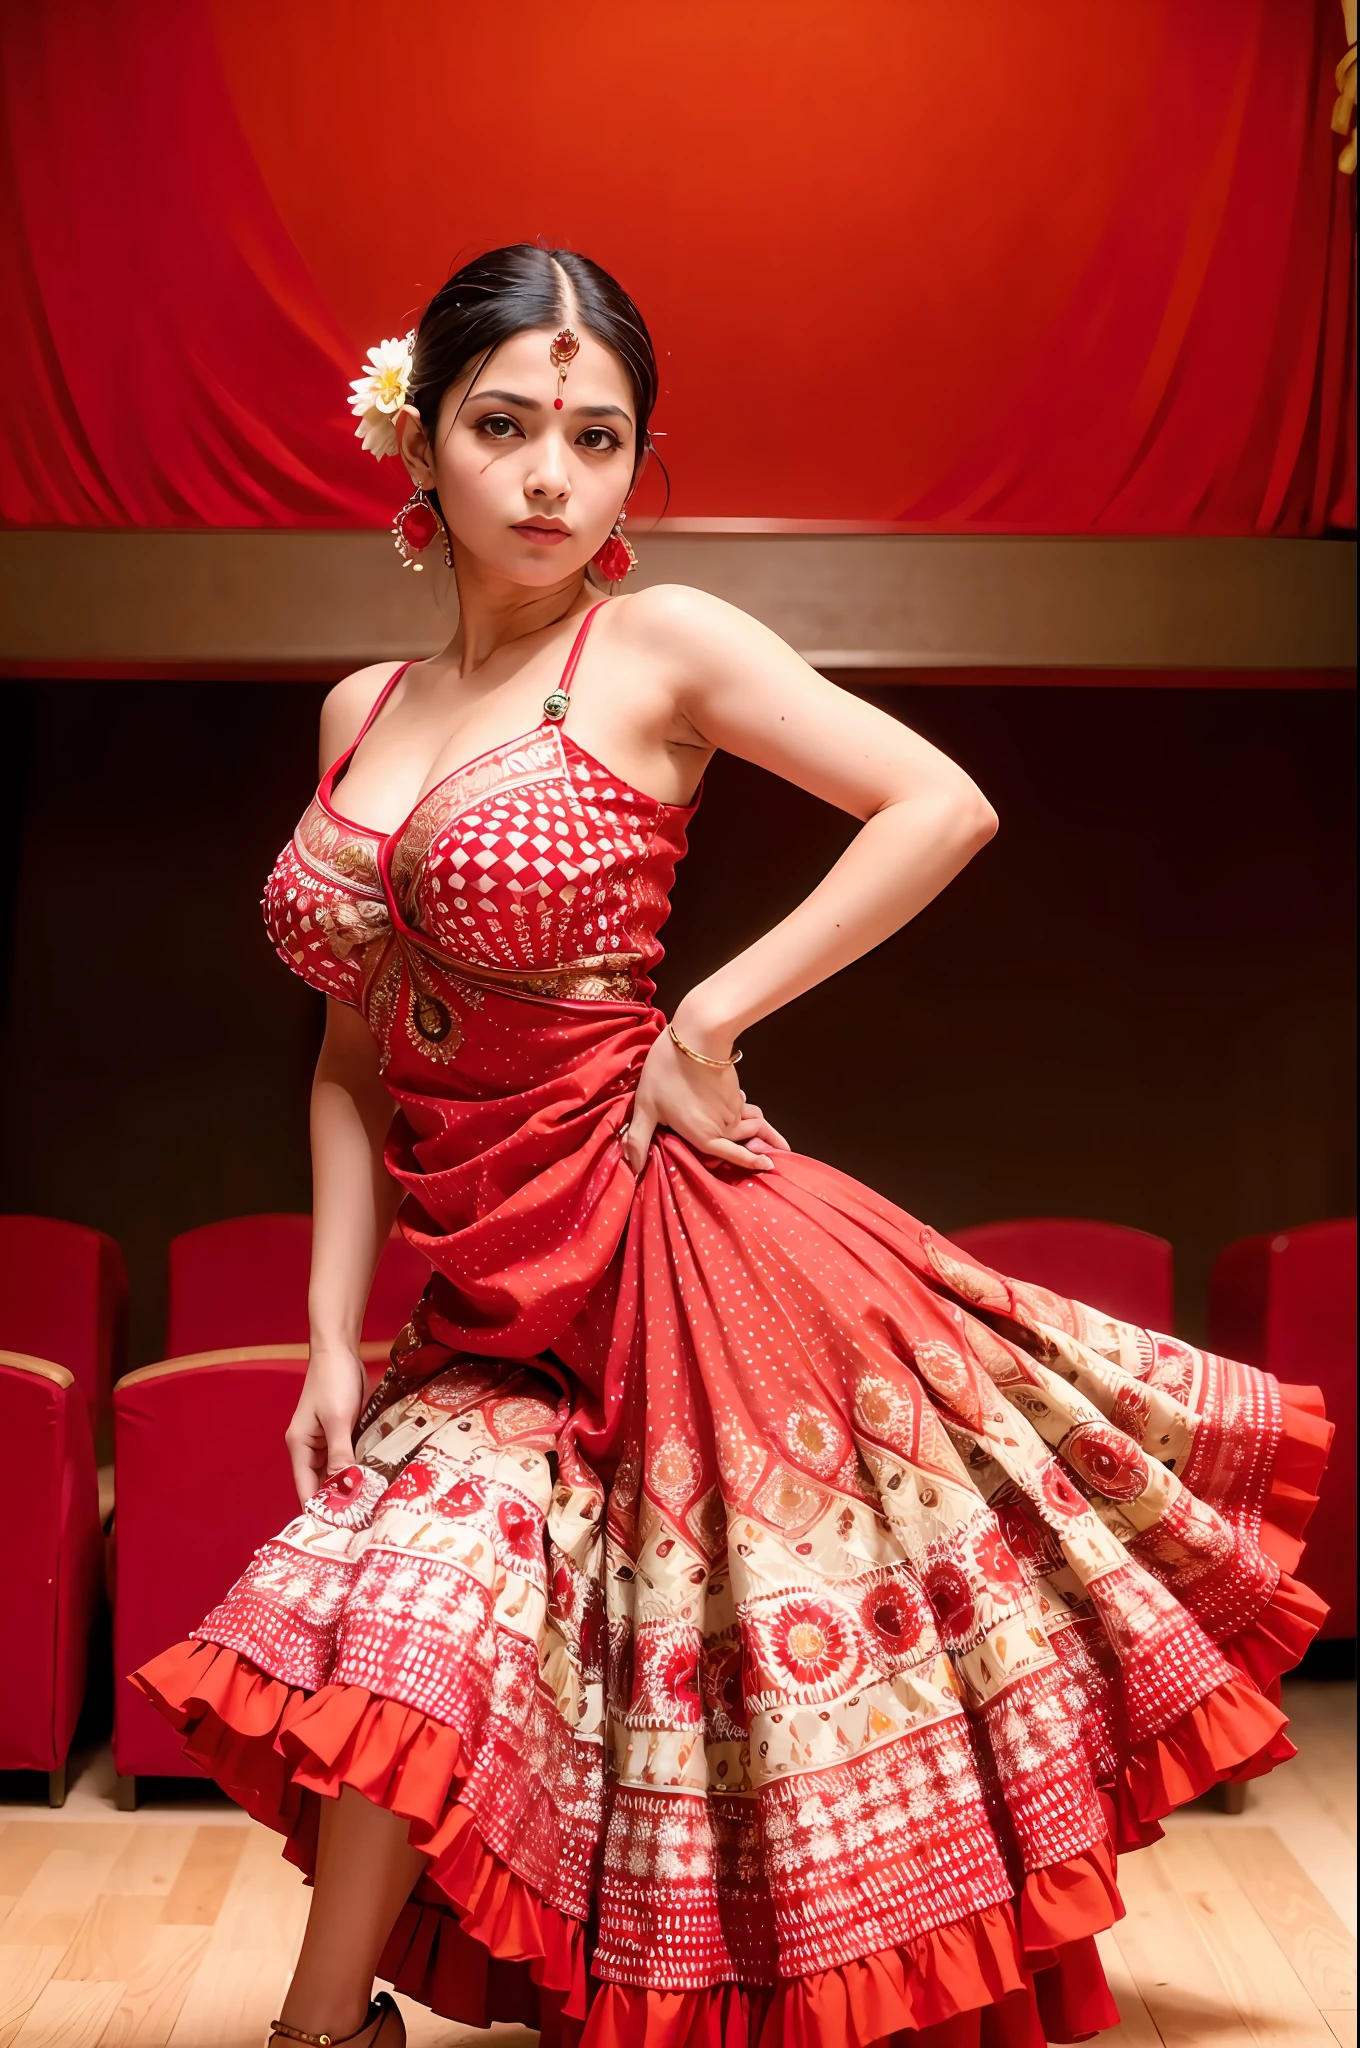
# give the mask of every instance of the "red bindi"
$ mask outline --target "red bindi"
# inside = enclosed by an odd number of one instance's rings
[[[559,397],[554,399],[554,405],[555,409],[563,409],[563,400]]]

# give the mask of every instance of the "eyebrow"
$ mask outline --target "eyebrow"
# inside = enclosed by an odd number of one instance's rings
[[[540,402],[525,395],[497,389],[484,389],[471,394],[466,403],[490,400],[495,400],[529,410],[543,410]],[[631,415],[623,408],[612,404],[576,406],[571,409],[588,417],[600,418],[615,417],[631,422]]]

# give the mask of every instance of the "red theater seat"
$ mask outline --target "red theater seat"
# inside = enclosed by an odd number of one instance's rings
[[[308,1336],[307,1294],[311,1249],[311,1217],[304,1214],[266,1213],[225,1220],[183,1233],[170,1242],[166,1355],[174,1358],[227,1347],[305,1343]],[[408,1318],[429,1277],[429,1263],[398,1235],[385,1244],[361,1329],[364,1341],[392,1340]]]
[[[1210,1279],[1208,1338],[1211,1349],[1267,1369],[1283,1382],[1318,1386],[1336,1431],[1315,1511],[1306,1531],[1307,1551],[1302,1576],[1333,1608],[1320,1633],[1325,1640],[1356,1636],[1356,1222],[1347,1218],[1246,1238],[1227,1247],[1215,1262]]]
[[[113,1744],[121,1805],[134,1804],[137,1775],[199,1776],[169,1725],[126,1680],[127,1674],[189,1633],[230,1587],[256,1549],[296,1514],[297,1500],[283,1438],[298,1397],[306,1365],[306,1344],[225,1349],[148,1366],[125,1376],[113,1392],[116,1486],[114,1625],[115,1714]],[[371,1379],[386,1365],[387,1345],[364,1345]]]
[[[1174,1317],[1172,1244],[1160,1237],[1124,1226],[1086,1219],[1026,1218],[974,1226],[950,1233],[952,1241],[1000,1273],[1046,1287],[1139,1327],[1170,1333]]]
[[[0,1769],[46,1771],[52,1805],[64,1801],[66,1763],[85,1692],[89,1635],[103,1585],[103,1546],[89,1415],[83,1391],[68,1368],[47,1359],[0,1350],[0,1439],[5,1449],[5,1482],[0,1494],[0,1628],[10,1679],[0,1690]]]
[[[110,1386],[124,1364],[128,1283],[122,1252],[115,1240],[100,1231],[54,1218],[22,1214],[0,1215],[0,1346],[57,1363],[71,1372],[87,1404],[92,1430],[107,1411]]]

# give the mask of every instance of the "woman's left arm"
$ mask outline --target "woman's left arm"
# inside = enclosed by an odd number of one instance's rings
[[[699,743],[715,746],[760,765],[863,820],[862,828],[826,876],[790,914],[686,995],[671,1019],[676,1033],[693,1051],[721,1060],[741,1032],[878,945],[927,905],[996,831],[997,817],[967,773],[911,729],[827,681],[760,623],[707,594],[676,586],[638,593],[635,631],[661,632],[675,667],[674,704]],[[743,1098],[732,1067],[702,1067],[662,1034],[643,1068],[625,1149],[632,1165],[640,1169],[654,1127],[664,1123],[706,1153],[763,1171],[783,1142]]]

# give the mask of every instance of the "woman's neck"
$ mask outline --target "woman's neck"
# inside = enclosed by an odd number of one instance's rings
[[[471,676],[504,646],[547,628],[585,608],[593,595],[587,588],[583,571],[577,571],[547,589],[531,589],[485,571],[475,560],[461,557],[455,548],[454,572],[459,602],[459,625],[443,657],[461,679]]]

